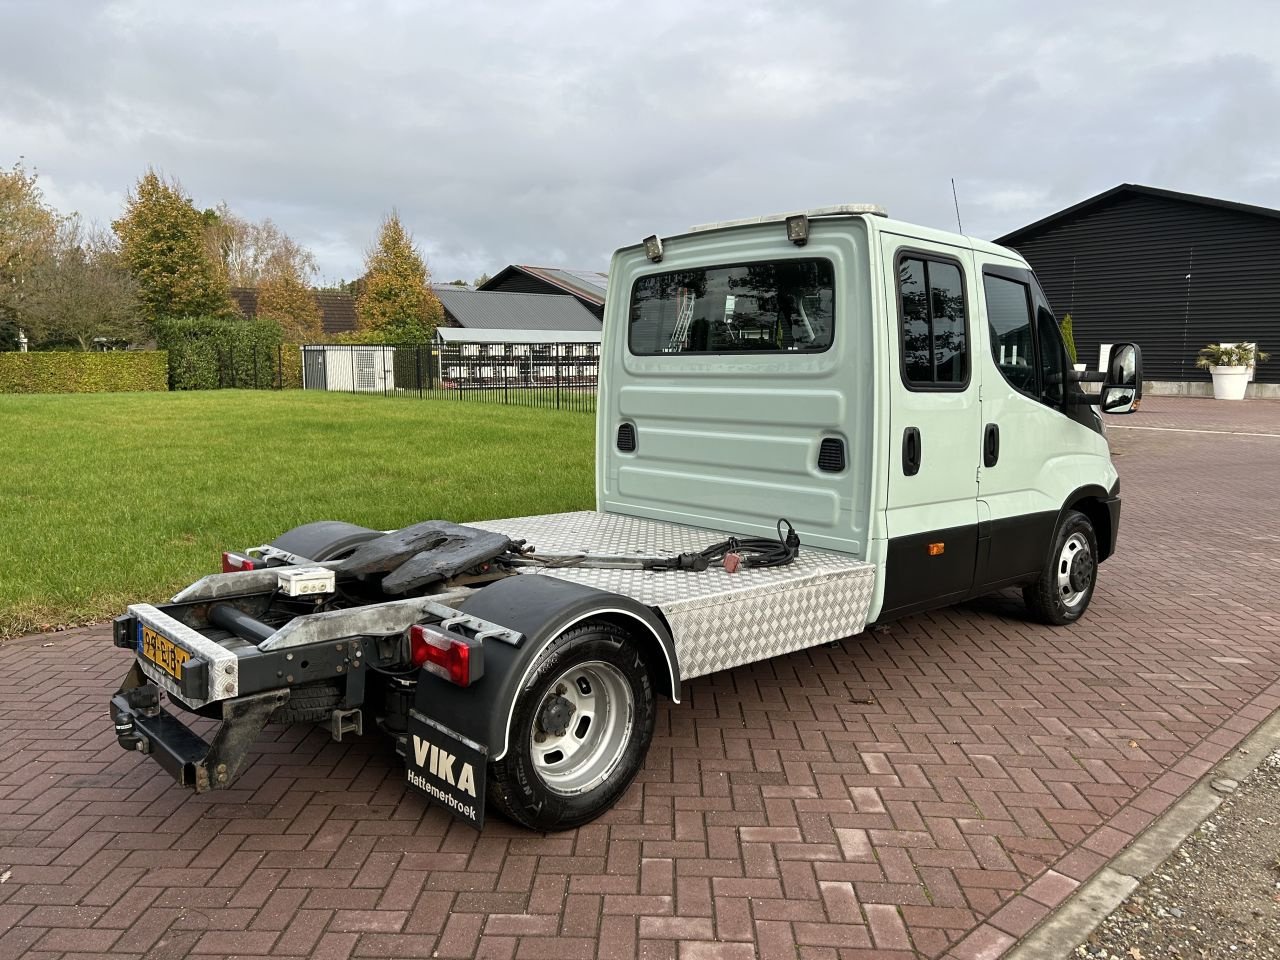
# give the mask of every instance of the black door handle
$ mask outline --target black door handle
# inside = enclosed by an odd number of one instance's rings
[[[984,433],[983,454],[983,460],[984,466],[989,468],[995,466],[999,459],[1000,443],[999,428],[997,424],[991,423],[986,425]]]
[[[919,429],[914,427],[907,427],[904,432],[903,439],[903,471],[906,476],[912,476],[917,474],[920,468],[922,456],[922,443]]]

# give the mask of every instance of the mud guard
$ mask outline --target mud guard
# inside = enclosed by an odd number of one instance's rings
[[[673,640],[665,624],[649,607],[621,595],[548,576],[523,575],[496,581],[457,606],[466,613],[520,632],[524,637],[518,646],[491,637],[484,640],[485,676],[473,686],[463,688],[423,671],[417,686],[414,708],[418,714],[484,748],[489,761],[500,759],[506,754],[508,730],[515,697],[524,677],[546,645],[574,623],[600,616],[619,622],[631,622],[662,653],[656,662],[670,679],[670,687],[665,689],[660,677],[656,686],[679,702],[679,666]]]

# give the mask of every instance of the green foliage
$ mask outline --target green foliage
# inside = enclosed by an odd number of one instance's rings
[[[167,358],[163,351],[144,352],[115,352],[93,353],[71,352],[0,353],[0,394],[29,393],[94,393],[148,391],[164,391],[168,389]]]
[[[137,285],[141,314],[147,322],[154,323],[162,317],[183,316],[225,316],[234,314],[224,270],[210,256],[206,236],[210,224],[207,217],[195,208],[176,182],[164,180],[154,170],[148,170],[128,197],[124,215],[112,225],[121,243],[121,254]]]
[[[56,240],[60,218],[45,200],[35,172],[30,172],[19,162],[7,170],[0,170],[0,338],[4,349],[12,349],[16,344],[19,330],[24,330],[29,338],[37,342],[43,337],[38,318],[31,315],[28,308],[33,275],[51,254]]]
[[[1197,367],[1206,368],[1217,366],[1227,367],[1256,365],[1269,359],[1271,355],[1257,350],[1255,346],[1248,343],[1224,344],[1219,343],[1207,345],[1199,351],[1196,363]]]
[[[278,385],[283,389],[301,389],[303,385],[301,344],[286,342],[282,344],[280,355],[280,373]]]
[[[218,391],[158,394],[0,397],[0,421],[22,425],[5,433],[5,467],[0,472],[0,504],[16,506],[0,510],[0,637],[110,617],[130,603],[161,600],[206,573],[217,572],[219,552],[266,542],[288,529],[316,519],[342,519],[379,529],[399,528],[432,517],[458,521],[590,509],[593,499],[594,417],[585,414],[430,400],[354,396],[315,391]],[[493,464],[502,464],[502,482],[476,482],[493,474]]]
[[[435,328],[443,320],[443,309],[429,286],[429,276],[424,262],[412,238],[393,211],[382,224],[377,243],[369,252],[366,259],[366,272],[356,304],[359,331],[377,334],[385,343],[427,343],[433,338]]]
[[[169,383],[172,390],[199,390],[232,387],[270,389],[276,386],[277,364],[282,335],[279,325],[272,321],[263,319],[233,319],[209,316],[161,318],[155,324],[157,345],[169,353]]]
[[[1079,363],[1078,355],[1074,337],[1072,316],[1068,313],[1063,319],[1060,326],[1062,335],[1065,343],[1067,353],[1072,364]]]

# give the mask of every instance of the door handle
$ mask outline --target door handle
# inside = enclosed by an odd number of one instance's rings
[[[990,423],[985,426],[983,449],[983,460],[984,466],[989,468],[995,466],[999,459],[1000,445],[999,428],[997,424]]]
[[[903,471],[905,476],[913,476],[917,474],[920,468],[922,457],[922,443],[919,429],[914,427],[907,427],[904,432],[902,453],[903,461]]]

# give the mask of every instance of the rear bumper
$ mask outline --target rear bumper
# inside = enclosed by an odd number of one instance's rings
[[[248,750],[274,712],[289,699],[289,689],[273,690],[222,702],[222,722],[211,742],[206,740],[161,706],[161,690],[150,682],[135,663],[126,676],[119,692],[112,697],[109,707],[118,742],[123,749],[150,756],[182,786],[194,788],[197,793],[229,787],[246,758]]]

